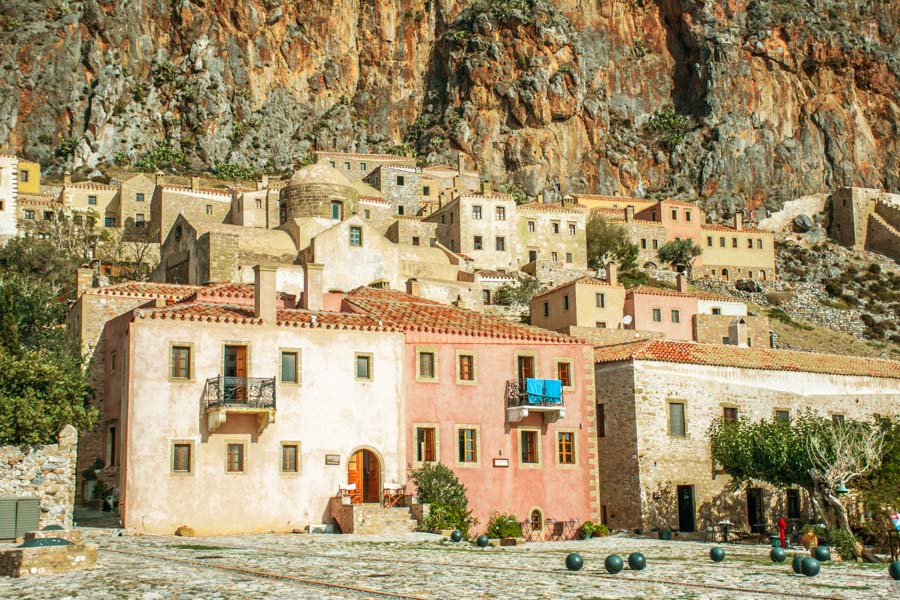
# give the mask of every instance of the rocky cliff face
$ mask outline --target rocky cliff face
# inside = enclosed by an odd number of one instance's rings
[[[753,208],[840,185],[900,188],[900,0],[475,0],[310,0],[290,2],[274,0],[7,0],[0,7],[0,146],[56,166],[92,169],[114,162],[131,164],[158,146],[158,155],[187,169],[204,170],[221,161],[274,170],[291,169],[311,148],[379,151],[406,141],[430,161],[446,160],[459,149],[496,182],[510,182],[534,195],[582,191],[696,197],[723,218],[738,208]]]

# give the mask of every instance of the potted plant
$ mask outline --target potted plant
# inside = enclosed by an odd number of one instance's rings
[[[98,480],[93,488],[91,506],[95,510],[103,510],[104,506],[104,500],[108,497],[113,490],[103,482]]]
[[[607,526],[603,524],[597,524],[590,521],[586,521],[581,526],[582,535],[584,540],[588,540],[594,537],[603,537],[607,535],[609,531]]]
[[[816,533],[817,526],[809,524],[803,526],[801,530],[801,536],[800,541],[804,548],[808,550],[813,547],[818,545],[818,537]]]
[[[672,531],[670,527],[665,527],[658,532],[658,538],[661,540],[668,541],[672,540]]]

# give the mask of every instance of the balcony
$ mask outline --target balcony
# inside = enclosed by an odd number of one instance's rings
[[[276,405],[275,378],[254,378],[218,376],[207,380],[204,396],[209,432],[213,433],[226,422],[228,414],[255,414],[257,418],[257,428],[260,433],[275,420]]]
[[[507,380],[506,389],[506,400],[507,422],[512,423],[520,421],[532,413],[542,413],[544,424],[549,424],[557,421],[565,416],[565,408],[563,400],[562,382],[558,380],[526,379]]]

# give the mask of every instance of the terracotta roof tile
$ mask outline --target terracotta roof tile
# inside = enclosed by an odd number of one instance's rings
[[[316,151],[312,154],[324,156],[331,158],[345,158],[363,160],[368,160],[384,162],[391,162],[414,163],[414,159],[401,156],[386,154],[374,154],[354,153],[331,151]]]
[[[117,191],[118,187],[111,185],[90,181],[81,181],[66,185],[63,187],[70,188],[104,191]]]
[[[689,208],[701,208],[696,203],[690,202],[671,199],[665,199],[660,202],[666,205],[681,206]]]
[[[605,363],[638,360],[777,371],[818,373],[851,376],[864,376],[881,378],[900,379],[900,362],[864,357],[756,348],[742,348],[734,346],[667,340],[647,340],[631,343],[595,348],[595,363]]]
[[[744,304],[741,300],[726,296],[703,291],[697,291],[679,292],[675,289],[663,288],[641,285],[628,290],[627,294],[681,297],[690,297],[705,300],[739,303]]]
[[[360,196],[359,199],[360,202],[369,204],[390,205],[390,202],[387,201],[380,198],[375,197],[371,196]]]
[[[566,204],[559,202],[550,203],[538,202],[531,202],[517,206],[519,210],[532,210],[548,212],[580,213],[591,210],[586,207],[575,204]]]
[[[772,232],[757,229],[745,226],[739,231],[732,226],[722,225],[701,224],[701,230],[713,231],[749,233],[760,234],[765,234],[771,236]]]
[[[494,270],[482,269],[475,271],[479,276],[483,278],[496,279],[502,279],[515,280],[516,276],[508,272]]]
[[[263,324],[262,320],[255,317],[253,308],[245,305],[227,304],[211,302],[187,302],[163,308],[137,309],[134,318],[141,319],[226,323],[237,324]],[[394,328],[380,324],[378,320],[362,314],[319,311],[310,311],[302,309],[278,309],[275,314],[278,326],[335,329],[345,329],[379,331],[398,331]]]
[[[89,289],[84,293],[93,295],[143,298],[165,298],[170,301],[180,301],[193,296],[200,287],[199,286],[148,282],[124,282],[124,283]]]
[[[196,190],[192,190],[190,186],[171,184],[166,184],[159,187],[164,190],[182,193],[188,192],[226,196],[230,198],[233,194],[228,190],[217,188],[211,188],[201,187]]]
[[[573,193],[572,196],[577,199],[582,198],[588,200],[609,201],[613,201],[629,203],[638,203],[650,205],[656,203],[656,201],[643,198],[620,196],[612,196],[596,194],[591,194]]]

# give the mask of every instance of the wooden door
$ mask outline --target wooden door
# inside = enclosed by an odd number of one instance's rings
[[[355,490],[350,492],[351,502],[355,504],[363,503],[363,485],[364,481],[363,472],[363,467],[364,459],[362,450],[353,453],[348,462],[347,484],[356,484]]]
[[[535,378],[534,357],[528,356],[520,356],[518,359],[518,378],[520,379]]]
[[[380,503],[382,500],[382,491],[380,483],[380,466],[377,457],[371,451],[363,450],[363,501],[369,503]]]
[[[678,507],[679,531],[684,532],[693,532],[695,529],[694,486],[677,486]]]
[[[248,376],[247,355],[247,346],[225,346],[224,369],[224,376],[235,378],[230,382],[226,382],[226,389],[233,389],[233,397],[227,399],[237,402],[246,402],[247,398],[247,389],[245,380]]]

